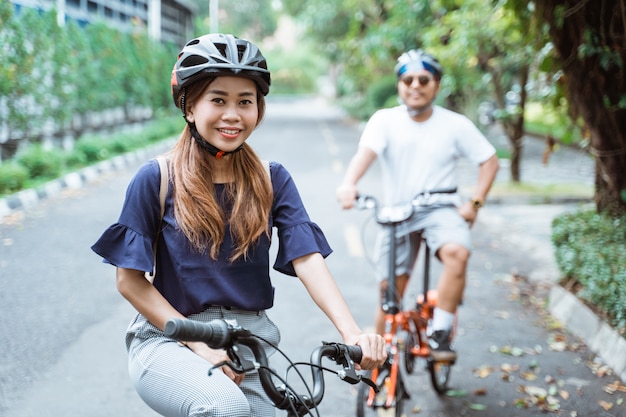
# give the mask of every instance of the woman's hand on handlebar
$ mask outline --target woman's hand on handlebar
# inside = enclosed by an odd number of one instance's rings
[[[361,369],[367,370],[376,368],[382,366],[387,357],[387,353],[384,339],[380,335],[363,333],[358,336],[356,340],[351,342],[352,344],[360,346],[362,351],[362,359],[359,365]]]
[[[189,349],[210,363],[214,365],[225,362],[231,361],[224,349],[213,349],[209,347],[203,342],[188,342],[186,344]],[[243,373],[237,373],[227,366],[222,366],[220,369],[224,374],[238,385],[243,381],[245,374]]]
[[[342,184],[337,188],[336,192],[337,198],[340,204],[343,209],[349,209],[353,208],[358,194],[358,191],[356,185],[350,184]]]

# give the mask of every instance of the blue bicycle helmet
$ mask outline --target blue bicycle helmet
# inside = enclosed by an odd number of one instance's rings
[[[397,63],[395,67],[395,71],[398,77],[399,77],[407,71],[410,70],[420,70],[424,69],[432,73],[438,81],[440,80],[443,74],[443,68],[436,58],[420,49],[413,49],[404,53],[397,59]]]

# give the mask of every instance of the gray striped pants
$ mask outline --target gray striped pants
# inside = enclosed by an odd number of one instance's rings
[[[138,314],[128,329],[126,340],[129,356],[129,371],[132,382],[139,395],[145,403],[161,415],[168,417],[269,417],[275,416],[275,408],[264,392],[256,372],[247,373],[241,385],[237,385],[219,370],[215,370],[208,376],[211,364],[185,347],[167,337],[142,316]],[[221,318],[234,322],[276,345],[280,339],[279,330],[263,311],[253,312],[214,306],[199,314],[189,316],[190,319],[205,321]],[[243,355],[251,360],[251,354],[246,350]],[[272,349],[267,349],[268,356],[273,353]]]

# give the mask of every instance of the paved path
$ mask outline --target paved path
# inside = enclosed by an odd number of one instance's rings
[[[522,272],[537,285],[549,289],[550,311],[557,318],[568,325],[572,332],[586,341],[588,345],[620,375],[622,380],[626,380],[626,340],[617,335],[574,297],[557,285],[560,275],[555,263],[550,237],[552,220],[561,213],[579,208],[579,203],[559,204],[530,204],[525,200],[506,198],[492,194],[479,219],[488,228],[496,230],[509,229],[511,242],[530,255],[531,261],[527,270]],[[594,162],[583,151],[573,147],[561,146],[551,156],[547,165],[541,161],[546,144],[540,139],[528,137],[524,140],[521,177],[526,182],[548,184],[580,184],[593,185]],[[28,190],[0,200],[0,221],[17,209],[35,207],[40,200],[65,188],[79,188],[102,173],[122,167],[131,162],[146,159],[146,155],[160,152],[157,147],[102,163],[69,175],[57,181],[52,181],[40,190]],[[267,117],[290,114],[298,117],[325,118],[339,118],[345,116],[340,110],[330,105],[322,98],[302,100],[283,98],[269,102]],[[491,127],[486,134],[497,147],[508,149],[508,141],[497,127]],[[461,163],[461,187],[473,183],[475,169],[465,171],[468,166]],[[504,183],[510,180],[508,161],[503,161],[496,182]],[[159,145],[164,148],[170,145]]]

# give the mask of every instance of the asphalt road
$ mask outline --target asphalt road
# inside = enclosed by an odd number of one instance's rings
[[[123,335],[133,311],[115,289],[113,268],[103,264],[89,248],[103,230],[117,219],[126,186],[137,168],[135,164],[103,176],[79,190],[65,191],[27,211],[12,214],[0,221],[0,353],[0,417],[156,416],[136,395],[128,380]],[[626,416],[626,406],[619,402],[626,393],[610,395],[602,390],[616,379],[588,360],[593,357],[579,342],[560,329],[544,312],[537,290],[524,279],[543,255],[522,244],[524,230],[511,215],[512,206],[485,207],[474,229],[475,248],[469,270],[465,301],[460,311],[459,335],[456,341],[459,360],[452,373],[453,395],[438,397],[429,386],[428,376],[420,363],[410,381],[412,397],[406,409],[406,416],[445,417],[468,416],[496,417],[509,416],[521,417],[544,415],[537,398],[538,388],[554,391],[555,416]],[[345,121],[328,109],[290,103],[274,107],[270,103],[267,119],[249,141],[263,158],[282,162],[293,175],[312,218],[323,228],[335,251],[327,261],[360,325],[370,327],[377,297],[372,270],[366,259],[370,247],[359,239],[362,229],[368,243],[373,239],[373,228],[366,212],[340,211],[334,196],[336,186],[358,140],[359,126]],[[275,273],[276,304],[269,314],[282,329],[282,349],[294,360],[306,360],[311,350],[321,341],[339,339],[333,327],[311,302],[299,280]],[[354,416],[356,389],[328,376],[328,386],[320,414],[327,417]],[[375,168],[363,181],[363,192],[378,194],[380,188]],[[531,207],[536,216],[551,216],[572,206]],[[416,279],[407,293],[412,299],[420,290]],[[513,207],[516,212],[524,212],[524,207]]]

